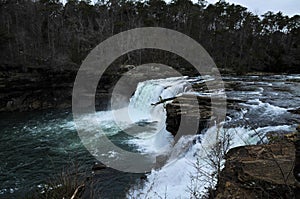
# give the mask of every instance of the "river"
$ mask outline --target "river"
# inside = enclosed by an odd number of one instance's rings
[[[91,176],[91,169],[97,161],[83,145],[77,133],[73,119],[71,110],[57,110],[5,113],[0,113],[0,127],[1,131],[0,138],[0,198],[21,198],[34,190],[42,191],[52,177],[59,174],[73,164],[79,165],[77,170]],[[227,109],[227,116],[222,129],[232,136],[231,148],[248,144],[256,144],[267,140],[267,133],[287,133],[295,131],[296,126],[300,123],[300,116],[289,111],[300,108],[300,75],[270,75],[268,76],[242,76],[238,77],[228,76],[223,77],[226,87],[225,93],[227,98],[240,100],[239,107]],[[113,143],[129,151],[150,154],[156,156],[165,151],[171,150],[172,135],[165,130],[166,113],[163,104],[154,107],[150,105],[163,99],[180,95],[190,91],[187,83],[201,81],[201,78],[180,77],[148,81],[140,83],[128,106],[132,121],[128,123],[116,124],[112,115],[112,111],[100,111],[96,113],[96,118],[92,118],[88,115],[82,118],[82,122],[88,122],[87,131],[96,131],[99,127]],[[181,138],[172,150],[180,152],[169,159],[166,165],[159,170],[154,170],[148,175],[143,187],[138,186],[140,175],[115,171],[105,173],[97,186],[101,187],[101,196],[105,198],[118,198],[143,195],[152,198],[166,195],[170,198],[180,197],[188,198],[186,191],[191,179],[191,174],[196,171],[193,165],[200,156],[203,160],[212,146],[207,144],[205,140],[216,132],[216,125],[193,137]],[[135,137],[126,135],[123,130],[131,127],[133,123],[149,125],[147,131],[137,133]],[[204,194],[206,183],[202,183],[198,191]],[[203,169],[209,173],[213,170],[203,163]],[[188,150],[180,151],[180,147],[188,145]],[[197,136],[199,142],[190,144]],[[114,158],[119,154],[110,155]],[[245,120],[249,121],[246,125]],[[100,121],[101,125],[96,124]],[[205,181],[205,177],[201,180]]]

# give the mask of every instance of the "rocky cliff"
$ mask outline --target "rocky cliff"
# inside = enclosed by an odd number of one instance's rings
[[[197,132],[192,132],[190,133],[201,133],[202,130],[208,127],[209,122],[217,118],[210,118],[213,116],[213,112],[218,110],[212,110],[211,103],[211,96],[199,96],[190,94],[186,94],[181,96],[174,98],[170,103],[166,104],[166,110],[167,114],[166,123],[166,129],[171,132],[173,136],[176,136],[180,126],[184,126],[183,132],[191,132],[188,128],[194,129],[195,125],[198,126]],[[238,103],[242,102],[242,100],[232,99],[226,99],[226,107],[233,109],[239,109]],[[218,98],[215,98],[214,101],[216,104],[216,106],[223,106],[221,99],[218,105]]]
[[[67,108],[71,107],[72,99],[72,91],[74,82],[79,66],[80,65],[72,64],[58,65],[56,66],[44,64],[39,66],[28,66],[23,70],[20,66],[6,65],[0,66],[0,111],[27,111],[54,108]],[[106,107],[109,98],[109,94],[114,84],[119,77],[119,72],[115,71],[108,71],[102,76],[101,81],[102,84],[98,86],[96,97],[96,106],[102,108]]]
[[[300,193],[300,186],[299,181],[296,180],[293,174],[298,173],[299,159],[295,159],[295,134],[288,137],[286,136],[276,140],[275,142],[263,145],[249,146],[245,146],[232,149],[227,153],[225,167],[221,173],[220,179],[217,185],[215,193],[211,194],[210,198],[224,199],[229,198],[235,199],[240,198],[250,199],[255,198],[284,198],[289,199],[298,197]]]
[[[72,88],[72,83],[75,77],[76,71],[74,70],[65,70],[62,72],[58,66],[56,71],[45,66],[36,67],[38,66],[27,67],[26,70],[20,70],[20,67],[6,66],[2,66],[2,69],[0,73],[0,111],[21,111],[61,107],[66,107],[70,106],[70,99]]]

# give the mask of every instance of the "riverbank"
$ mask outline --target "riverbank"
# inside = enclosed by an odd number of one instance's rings
[[[59,65],[54,67],[46,65],[36,66],[27,66],[25,71],[21,66],[5,65],[1,66],[0,79],[0,112],[45,110],[50,109],[59,109],[70,108],[72,104],[72,92],[73,86],[79,65],[72,63]],[[155,66],[145,73],[145,71],[138,71],[132,66],[124,65],[117,70],[115,69],[107,70],[102,77],[98,86],[95,96],[95,104],[98,110],[106,110],[111,105],[108,103],[115,85],[121,76],[128,71],[133,69],[133,76],[128,85],[133,86],[137,85],[136,81],[140,80],[144,81],[147,77],[164,78],[167,74],[161,73]],[[248,72],[243,75],[248,76],[265,76],[284,75],[281,73]],[[233,70],[226,69],[220,69],[221,76],[236,76],[238,73]],[[196,75],[194,70],[189,71],[183,68],[177,71],[184,75]]]
[[[215,191],[211,193],[210,198],[222,199],[229,198],[243,198],[247,199],[258,198],[284,198],[288,199],[295,198],[300,195],[300,182],[296,180],[299,174],[299,158],[295,158],[295,148],[299,148],[299,143],[300,125],[297,130],[299,131],[292,134],[274,136],[271,142],[267,144],[251,146],[244,146],[231,149],[226,155],[226,160],[225,167],[222,171]]]

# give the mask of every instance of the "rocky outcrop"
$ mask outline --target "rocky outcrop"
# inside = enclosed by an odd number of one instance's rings
[[[5,65],[0,66],[0,111],[25,111],[46,109],[53,108],[66,108],[71,107],[72,99],[72,91],[74,82],[79,66],[75,64],[68,64],[61,66],[46,65],[36,66],[27,66],[25,70],[21,70],[19,66]],[[117,73],[113,72],[112,74],[108,73],[103,76],[101,80],[103,83],[96,92],[96,106],[101,107],[105,106],[109,98],[109,91],[117,78]]]
[[[167,103],[166,106],[167,117],[166,122],[166,129],[175,137],[181,125],[185,127],[184,132],[196,133],[195,132],[190,132],[190,130],[194,131],[196,129],[197,133],[199,133],[208,126],[208,122],[212,119],[217,119],[212,117],[213,111],[219,111],[217,110],[212,110],[211,105],[211,96],[201,96],[190,94],[186,94],[175,98],[171,103]],[[239,109],[239,103],[244,101],[233,99],[227,99],[226,104],[228,108],[233,109]],[[218,106],[223,106],[221,99],[219,105],[217,96],[214,100],[218,109]],[[194,128],[197,124],[198,128]],[[206,88],[201,87],[202,90]]]
[[[75,71],[69,70],[60,71],[58,67],[54,70],[52,67],[51,69],[45,65],[39,67],[37,66],[29,66],[24,70],[20,70],[20,67],[16,66],[17,67],[11,66],[1,66],[0,79],[0,111],[20,111],[42,109],[50,108],[59,106],[66,107],[71,103],[67,103],[71,94],[72,82],[75,76]]]
[[[232,149],[227,153],[225,167],[221,173],[215,194],[211,194],[211,198],[225,199],[226,198],[243,198],[247,199],[258,198],[296,198],[297,194],[299,197],[299,184],[296,180],[293,174],[295,159],[295,146],[293,142],[286,138],[271,144],[251,146],[245,146]]]
[[[209,97],[202,97],[191,95],[184,95],[175,99],[170,103],[166,105],[167,116],[166,123],[166,128],[174,137],[177,133],[180,125],[193,128],[196,124],[198,126],[197,133],[204,129],[207,125],[207,123],[211,116],[211,101]],[[189,129],[185,129],[185,131],[189,132]],[[182,121],[181,118],[186,118]],[[194,122],[195,124],[190,124]],[[196,123],[199,122],[198,125]]]

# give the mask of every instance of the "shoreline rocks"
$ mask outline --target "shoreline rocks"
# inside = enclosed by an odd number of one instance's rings
[[[243,198],[247,199],[258,198],[296,198],[296,196],[300,194],[300,186],[293,174],[293,170],[299,166],[299,159],[295,158],[295,143],[288,138],[293,136],[285,136],[285,139],[277,140],[274,143],[251,146],[244,146],[231,149],[226,156],[225,166],[220,175],[220,179],[217,184],[216,189],[210,196],[210,198],[224,199],[227,198]]]

